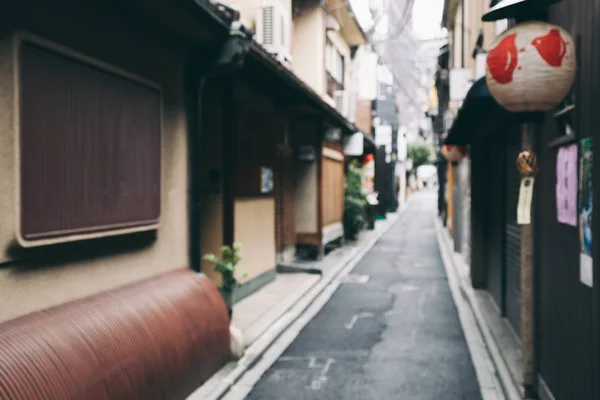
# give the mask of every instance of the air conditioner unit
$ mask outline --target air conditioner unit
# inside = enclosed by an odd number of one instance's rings
[[[290,39],[290,19],[285,8],[282,3],[282,0],[265,0],[260,5],[256,19],[256,41],[281,62],[288,61],[292,61],[288,51]]]
[[[348,113],[347,117],[350,122],[355,123],[356,121],[357,97],[355,91],[350,91],[348,97]]]
[[[338,90],[334,92],[334,99],[336,108],[344,117],[348,118],[349,114],[349,92],[344,90]]]

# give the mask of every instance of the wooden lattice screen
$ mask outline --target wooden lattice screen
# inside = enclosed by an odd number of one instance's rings
[[[322,206],[323,226],[342,221],[343,217],[344,203],[343,197],[344,185],[344,155],[339,151],[326,147],[323,149],[322,162],[322,189],[321,196]]]
[[[162,117],[161,92],[155,88],[122,74],[79,60],[76,56],[61,54],[25,41],[20,47],[20,180],[21,232],[25,239],[32,240],[158,224],[161,196],[161,131]]]

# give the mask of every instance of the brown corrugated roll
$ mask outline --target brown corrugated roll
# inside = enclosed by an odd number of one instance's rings
[[[181,269],[113,290],[24,316],[0,325],[0,399],[38,400],[91,399],[131,400],[136,399],[184,399],[225,363],[230,357],[229,323],[226,307],[216,286],[206,278],[188,269]]]

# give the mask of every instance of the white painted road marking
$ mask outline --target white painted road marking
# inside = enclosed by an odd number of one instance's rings
[[[316,390],[320,390],[327,381],[327,374],[331,366],[336,361],[332,358],[329,358],[323,367],[319,376],[311,382],[311,389]]]
[[[328,379],[327,375],[331,367],[331,365],[335,363],[335,358],[329,358],[323,363],[319,363],[317,358],[312,356],[305,357],[289,356],[283,356],[279,358],[279,361],[289,362],[308,361],[308,369],[320,369],[319,375],[311,381],[310,388],[313,390],[320,390],[324,385]],[[276,370],[272,376],[272,380],[280,380],[283,374],[281,370]],[[297,375],[294,371],[294,375],[298,376]]]
[[[345,324],[346,329],[351,330],[359,319],[369,317],[374,317],[373,313],[369,312],[364,312],[357,314],[353,315],[353,316],[349,323]]]

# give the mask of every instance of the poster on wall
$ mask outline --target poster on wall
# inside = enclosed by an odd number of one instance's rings
[[[592,246],[592,222],[593,200],[592,175],[593,153],[593,138],[588,138],[581,141],[580,162],[579,208],[579,233],[581,246],[580,263],[580,279],[582,283],[590,287],[593,287],[593,269]]]
[[[263,194],[267,194],[272,192],[273,190],[273,176],[272,169],[265,167],[261,167],[261,193]]]
[[[531,207],[533,195],[533,187],[535,181],[533,177],[526,177],[521,180],[521,184],[519,194],[517,209],[517,223],[520,225],[527,225],[531,223]]]
[[[578,144],[573,144],[568,146],[562,147],[558,150],[556,165],[556,198],[557,218],[558,222],[564,224],[575,227],[577,226],[577,208],[578,184],[577,179],[578,157]]]

